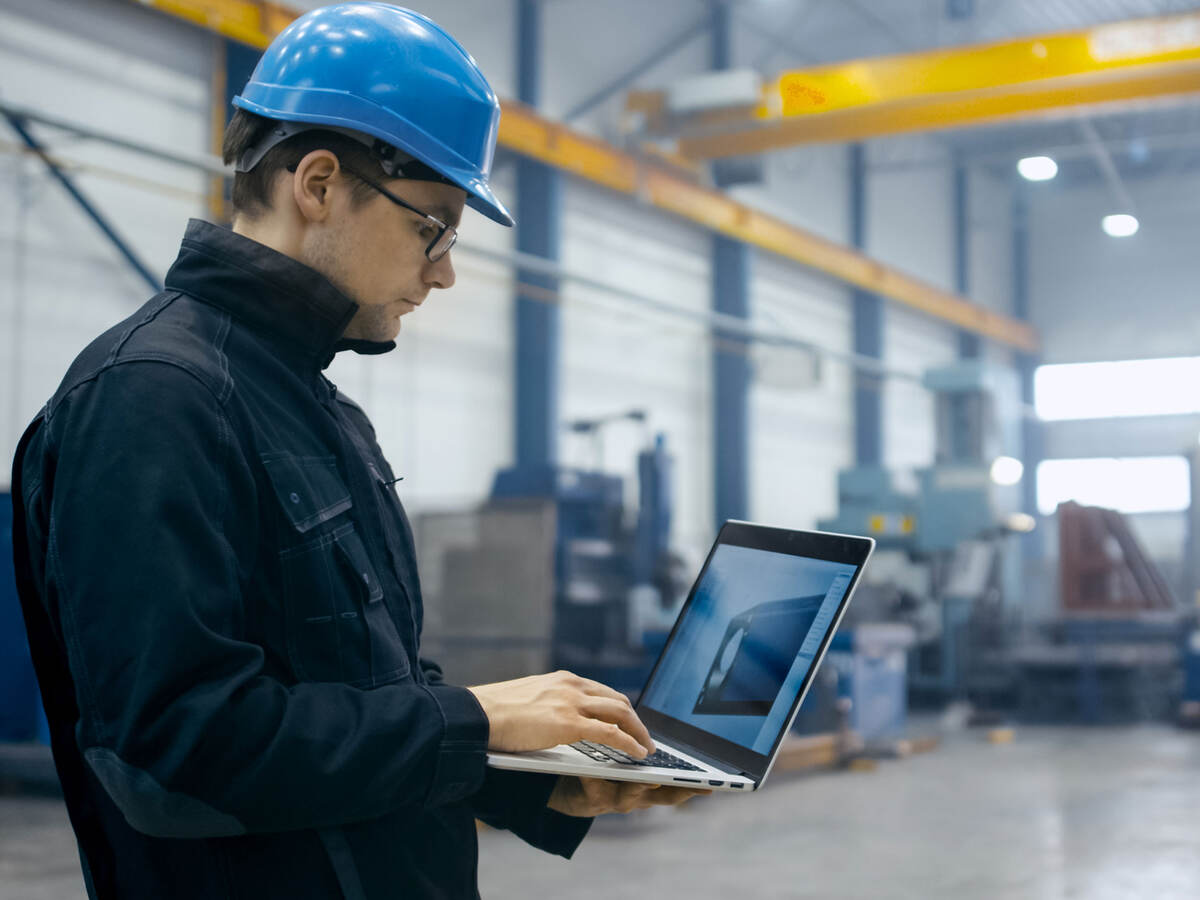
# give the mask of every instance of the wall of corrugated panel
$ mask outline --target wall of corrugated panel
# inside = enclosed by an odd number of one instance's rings
[[[194,152],[207,151],[210,43],[188,27],[133,5],[40,4],[19,1],[0,11],[0,78],[6,101],[159,146]],[[0,220],[0,439],[0,457],[10,461],[22,429],[54,391],[74,356],[96,335],[137,309],[151,292],[37,159],[14,152],[20,140],[4,123],[0,127],[5,148],[0,166],[0,188],[7,199]],[[203,214],[206,180],[194,171],[33,126],[52,151],[88,163],[91,169],[71,172],[76,184],[107,216],[153,271],[163,275],[173,260],[188,217]],[[9,468],[0,465],[0,484],[8,484]],[[134,176],[118,179],[98,168]]]

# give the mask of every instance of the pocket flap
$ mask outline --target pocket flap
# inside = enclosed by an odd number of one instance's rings
[[[351,496],[338,471],[336,457],[308,457],[277,454],[263,454],[261,458],[282,509],[297,531],[302,533],[352,508]]]

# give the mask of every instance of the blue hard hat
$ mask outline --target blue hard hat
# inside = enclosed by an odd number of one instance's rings
[[[233,99],[234,106],[273,120],[348,131],[369,136],[429,167],[446,181],[467,191],[469,205],[500,224],[513,225],[513,218],[492,191],[489,181],[500,115],[499,101],[474,60],[454,38],[425,16],[386,3],[352,2],[314,10],[293,21],[268,47],[243,91]],[[279,139],[295,132],[295,128],[278,131]]]

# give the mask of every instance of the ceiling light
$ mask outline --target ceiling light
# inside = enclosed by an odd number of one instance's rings
[[[1058,166],[1052,158],[1045,156],[1035,156],[1020,159],[1017,165],[1018,171],[1023,178],[1032,181],[1046,181],[1054,178],[1058,171]]]
[[[1024,467],[1022,461],[1009,456],[999,456],[993,461],[990,471],[990,475],[993,482],[1001,486],[1012,486],[1017,484],[1022,480]]]
[[[1139,223],[1137,218],[1128,214],[1114,214],[1103,217],[1101,225],[1105,233],[1113,237],[1125,237],[1134,235],[1139,229]]]

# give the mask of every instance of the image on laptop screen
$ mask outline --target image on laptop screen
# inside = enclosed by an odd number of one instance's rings
[[[723,544],[717,547],[663,657],[639,704],[762,754],[770,752],[855,573],[855,565]]]

